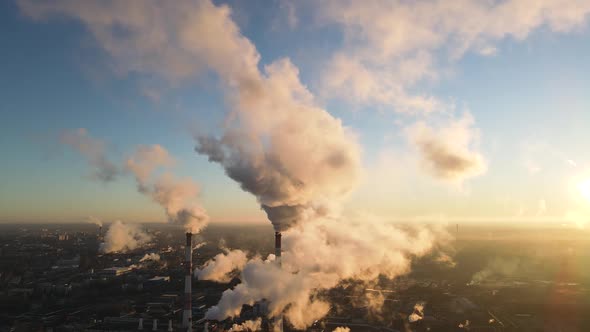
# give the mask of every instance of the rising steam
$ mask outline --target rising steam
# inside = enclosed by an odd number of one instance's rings
[[[237,270],[241,270],[246,264],[248,260],[245,252],[241,250],[234,250],[224,249],[224,253],[220,253],[205,263],[205,265],[201,268],[195,268],[194,275],[200,280],[209,280],[221,282],[228,282],[231,278],[230,273]]]
[[[90,216],[85,220],[89,223],[95,224],[96,226],[101,227],[103,226],[103,224],[102,220],[98,218],[93,216]]]
[[[171,165],[173,161],[166,150],[162,147],[158,145],[140,146],[132,156],[127,161],[127,169],[131,171],[135,176],[138,187],[138,191],[150,197],[157,203],[164,208],[166,214],[170,222],[183,225],[187,232],[197,233],[208,224],[209,218],[206,212],[196,200],[198,196],[199,192],[198,186],[190,178],[182,179],[177,179],[172,173],[165,173],[155,176],[153,172],[162,167]]]
[[[408,272],[412,258],[428,253],[438,240],[446,237],[443,230],[433,229],[416,229],[405,232],[391,225],[370,219],[357,222],[340,218],[316,218],[313,223],[305,223],[284,233],[283,240],[285,251],[282,257],[282,268],[257,258],[250,261],[244,266],[241,276],[242,283],[224,293],[218,305],[211,308],[206,314],[207,318],[220,320],[239,314],[243,304],[252,304],[256,301],[266,299],[270,301],[269,309],[271,317],[283,313],[296,328],[303,329],[327,314],[330,308],[329,304],[318,297],[318,290],[333,288],[343,280],[350,279],[365,281],[373,281],[380,275],[392,278]]]
[[[124,252],[136,249],[146,244],[151,240],[151,236],[145,232],[136,225],[132,224],[126,224],[116,220],[109,228],[105,235],[104,242],[101,246],[100,251],[105,253],[118,252]]]
[[[60,138],[61,143],[69,146],[84,156],[92,169],[91,177],[97,180],[105,182],[114,181],[119,173],[118,167],[107,158],[106,147],[104,142],[90,136],[85,128],[79,128],[74,130],[67,130],[62,132]]]

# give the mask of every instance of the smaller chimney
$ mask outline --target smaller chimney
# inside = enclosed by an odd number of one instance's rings
[[[157,326],[157,319],[153,319],[153,325],[152,329],[153,331],[157,331],[158,327]]]
[[[206,321],[204,325],[204,327],[203,331],[205,332],[209,332],[208,322]]]
[[[173,320],[169,319],[168,326],[168,327],[167,331],[169,332],[173,332],[172,321]]]
[[[143,330],[143,318],[139,318],[139,321],[138,330]]]
[[[282,253],[281,246],[281,236],[282,236],[280,232],[275,232],[275,258],[277,262],[278,265],[281,266],[281,251]]]

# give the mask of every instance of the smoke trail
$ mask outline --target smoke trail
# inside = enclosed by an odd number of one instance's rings
[[[103,226],[103,222],[98,218],[93,216],[89,216],[86,220],[89,224],[90,223],[97,225],[98,227],[102,227]]]
[[[151,236],[143,231],[136,225],[123,223],[120,221],[115,221],[109,228],[105,236],[104,243],[99,250],[104,253],[119,252],[124,252],[136,249],[146,244],[151,240]]]
[[[85,157],[88,163],[93,169],[91,177],[100,181],[107,182],[114,181],[119,173],[118,167],[108,159],[105,149],[105,143],[102,141],[89,136],[87,130],[84,128],[79,128],[75,130],[69,130],[62,132],[60,139],[61,143],[69,146],[74,149]]]
[[[241,250],[232,250],[224,249],[224,253],[219,254],[207,261],[203,267],[195,269],[194,274],[199,280],[209,280],[221,282],[228,282],[231,278],[230,273],[236,270],[241,270],[246,264],[248,260],[245,252]]]
[[[127,159],[127,169],[131,171],[135,176],[137,183],[139,192],[149,196],[157,203],[163,207],[170,222],[183,225],[187,232],[197,233],[208,224],[209,218],[206,212],[200,205],[197,200],[199,192],[198,186],[190,178],[182,179],[177,179],[170,173],[163,173],[155,178],[154,173],[157,169],[173,164],[173,160],[165,149],[157,144],[150,146],[140,146],[132,156]]]

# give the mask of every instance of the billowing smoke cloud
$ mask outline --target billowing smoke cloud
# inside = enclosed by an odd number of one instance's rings
[[[415,304],[413,313],[408,316],[408,321],[411,323],[416,322],[424,318],[424,310],[425,302],[419,302]]]
[[[318,290],[333,288],[346,279],[370,281],[381,275],[392,278],[409,271],[412,257],[423,256],[432,249],[438,239],[447,238],[443,230],[422,228],[404,231],[378,220],[367,219],[362,222],[328,218],[318,218],[312,223],[306,223],[293,228],[284,233],[283,240],[285,251],[282,257],[282,268],[272,263],[268,263],[256,258],[247,263],[242,271],[241,277],[242,283],[224,293],[219,303],[207,312],[206,318],[221,319],[239,314],[243,304],[252,304],[256,301],[266,299],[270,301],[269,309],[271,317],[283,313],[296,328],[304,328],[325,315],[330,310],[330,305],[318,296]]]
[[[431,127],[424,122],[419,122],[412,126],[406,129],[406,135],[410,142],[414,144],[418,151],[425,170],[431,175],[439,179],[453,182],[460,183],[465,179],[479,175],[485,172],[487,167],[484,157],[473,148],[478,139],[478,130],[473,128],[473,118],[467,112],[463,117],[458,120],[453,120],[437,128]]]
[[[245,252],[241,250],[228,250],[226,249],[224,253],[220,253],[205,263],[205,265],[201,268],[195,268],[194,275],[200,280],[209,280],[221,282],[228,282],[231,277],[230,273],[237,270],[241,270],[246,264],[248,260]]]
[[[233,324],[229,331],[245,331],[252,332],[261,331],[262,327],[262,320],[259,318],[255,320],[250,320],[246,321],[241,324]]]
[[[89,216],[87,219],[87,222],[90,223],[97,225],[98,227],[102,227],[103,226],[103,222],[98,218],[93,216]]]
[[[314,105],[312,95],[299,81],[297,69],[287,60],[281,60],[266,67],[265,73],[259,73],[255,66],[249,70],[227,73],[226,81],[233,82],[229,97],[233,101],[234,111],[231,115],[231,125],[227,126],[222,137],[198,137],[197,151],[208,156],[209,160],[221,164],[229,176],[240,184],[243,189],[255,195],[277,231],[282,231],[302,220],[325,214],[333,204],[345,196],[355,187],[360,174],[360,149],[354,137],[339,121],[324,110]]]
[[[520,258],[506,258],[496,257],[487,263],[487,264],[483,270],[479,271],[473,275],[470,284],[479,284],[487,280],[492,277],[507,276],[511,276],[522,270],[522,264]]]
[[[132,156],[127,161],[127,169],[131,171],[135,176],[138,186],[138,190],[142,193],[149,196],[157,203],[163,207],[170,222],[183,225],[187,232],[197,233],[208,224],[209,218],[206,212],[200,205],[197,200],[199,192],[198,186],[190,178],[182,179],[177,179],[170,173],[161,174],[157,177],[153,174],[158,168],[171,165],[174,162],[165,149],[157,144],[150,146],[140,146]]]
[[[74,149],[85,157],[88,163],[92,168],[91,178],[105,182],[113,181],[119,173],[118,167],[107,158],[105,143],[102,141],[89,136],[87,130],[84,128],[79,128],[74,130],[69,130],[62,132],[60,139],[61,143],[69,146]]]
[[[103,245],[101,246],[100,250],[105,253],[118,252],[124,252],[136,249],[146,244],[151,240],[151,236],[145,232],[139,227],[133,224],[125,224],[120,221],[116,221],[111,224],[105,236]]]
[[[156,262],[160,261],[160,255],[156,253],[148,253],[150,254],[145,254],[140,260],[140,262],[152,261]]]

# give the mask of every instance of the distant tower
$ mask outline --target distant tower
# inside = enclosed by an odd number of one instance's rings
[[[182,326],[187,330],[184,331],[192,332],[192,301],[191,297],[192,293],[192,285],[191,287],[192,279],[192,235],[189,231],[186,234],[185,263],[185,292],[184,297],[185,297]]]
[[[282,236],[280,232],[276,231],[275,234],[275,259],[279,267],[280,268],[282,264],[281,261],[281,255],[282,251],[281,246],[281,238]],[[282,332],[283,330],[283,318],[282,314],[280,314],[275,318],[274,327],[274,331],[277,332]]]
[[[458,234],[459,230],[459,224],[456,224],[456,234]]]

